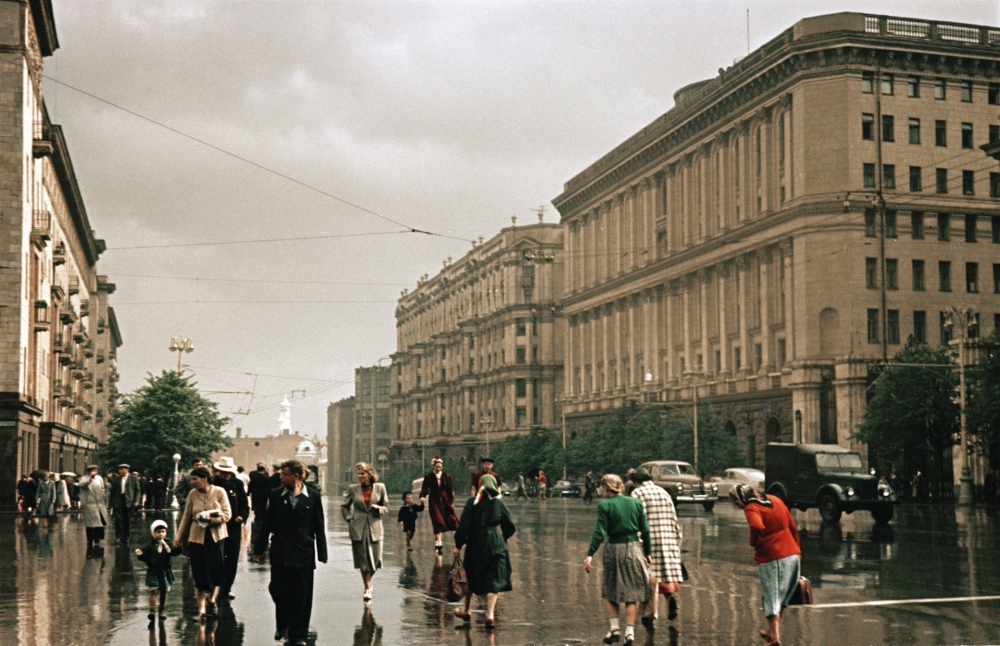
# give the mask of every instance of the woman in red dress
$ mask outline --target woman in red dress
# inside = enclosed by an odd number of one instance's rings
[[[441,458],[435,456],[432,461],[432,472],[427,474],[424,478],[420,493],[420,502],[427,505],[435,536],[435,549],[439,555],[443,553],[442,533],[455,530],[459,527],[454,505],[454,496],[451,476],[443,471],[443,462]]]

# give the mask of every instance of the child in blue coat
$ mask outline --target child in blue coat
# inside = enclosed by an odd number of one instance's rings
[[[150,611],[148,617],[150,621],[150,629],[154,628],[157,605],[159,600],[159,617],[161,621],[166,618],[165,611],[166,598],[174,580],[174,576],[171,564],[171,557],[182,555],[182,547],[172,548],[170,544],[166,539],[167,525],[164,520],[155,520],[151,526],[152,540],[143,548],[134,550],[139,560],[147,563],[146,586],[150,589],[149,605]]]

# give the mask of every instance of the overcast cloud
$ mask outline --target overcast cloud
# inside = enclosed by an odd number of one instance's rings
[[[531,210],[558,195],[564,182],[671,107],[676,89],[708,77],[746,53],[746,7],[751,8],[751,48],[756,48],[805,16],[849,10],[997,25],[994,2],[833,2],[307,2],[107,1],[53,0],[61,49],[47,63],[46,74],[407,225],[460,238],[398,235],[241,245],[136,250],[132,246],[396,231],[400,228],[52,83],[44,86],[51,117],[63,125],[92,225],[109,246],[98,266],[119,288],[112,298],[125,342],[119,358],[123,392],[139,387],[146,374],[177,365],[167,346],[178,333],[194,338],[196,351],[185,357],[205,391],[254,391],[256,396],[213,394],[224,412],[252,436],[273,433],[279,400],[294,390],[293,427],[303,434],[326,436],[326,404],[353,393],[353,367],[372,364],[395,350],[394,306],[400,290],[469,250],[471,238],[492,236],[514,216],[534,222]]]

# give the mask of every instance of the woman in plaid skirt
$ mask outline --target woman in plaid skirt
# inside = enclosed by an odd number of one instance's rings
[[[668,600],[668,619],[672,621],[677,617],[678,609],[676,595],[679,591],[683,575],[680,552],[682,535],[673,501],[664,489],[654,484],[648,470],[639,467],[629,476],[636,486],[631,495],[642,503],[650,529],[651,554],[650,581],[650,600],[643,608],[642,624],[651,632],[655,629],[655,620],[658,616],[658,592],[663,594]]]
[[[637,611],[636,603],[645,603],[649,594],[647,565],[650,561],[650,530],[642,504],[639,500],[621,495],[624,485],[620,477],[613,474],[607,474],[601,479],[605,498],[597,507],[597,520],[584,564],[587,574],[592,571],[592,556],[603,545],[603,557],[602,596],[608,603],[610,630],[603,640],[604,645],[621,641],[619,618],[620,604],[625,604],[626,623],[624,641],[624,646],[634,646],[634,624]],[[641,533],[642,543],[638,542]]]

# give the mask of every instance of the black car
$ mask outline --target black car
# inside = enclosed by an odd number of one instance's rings
[[[577,498],[582,495],[582,490],[580,486],[568,480],[558,480],[556,484],[548,489],[547,494],[552,497],[570,497]]]
[[[766,492],[783,500],[788,506],[804,510],[814,507],[818,508],[824,521],[830,523],[838,523],[843,512],[851,513],[857,510],[869,510],[877,523],[888,523],[892,518],[897,496],[888,485],[880,484],[875,476],[867,473],[860,455],[841,446],[828,444],[805,444],[769,443],[766,448]]]

